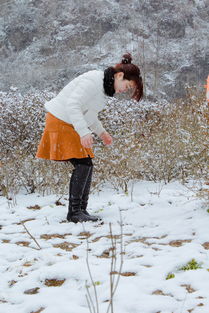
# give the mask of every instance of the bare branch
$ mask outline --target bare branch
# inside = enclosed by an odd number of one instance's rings
[[[32,239],[36,244],[38,247],[40,251],[41,249],[41,248],[37,241],[31,234],[26,227],[24,223],[25,222],[21,222],[21,223],[26,231]]]
[[[89,292],[89,294],[90,298],[93,309],[93,311],[99,313],[98,297],[97,295],[96,286],[93,279],[89,264],[88,255],[89,249],[89,245],[88,238],[86,238],[87,248],[86,262],[88,270],[92,285],[93,285],[95,298],[96,306],[96,310]],[[83,224],[82,224],[84,232],[85,232],[85,228]]]

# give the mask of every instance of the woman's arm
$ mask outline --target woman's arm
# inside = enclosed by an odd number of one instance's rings
[[[82,137],[81,138],[81,144],[86,148],[92,148],[93,142],[93,138],[91,134],[88,134]],[[106,145],[111,145],[113,141],[112,137],[111,136],[108,132],[105,131],[101,133],[99,137],[101,138],[105,146]]]
[[[91,134],[88,134],[82,137],[81,138],[81,144],[86,148],[92,148],[93,142],[93,138]]]
[[[79,81],[74,89],[71,93],[68,100],[66,102],[66,112],[69,117],[69,119],[80,136],[81,137],[91,133],[90,129],[89,129],[83,113],[81,108],[83,104],[84,106],[86,102],[87,101],[91,101],[91,99],[95,94],[95,90],[94,85],[92,81],[87,79],[82,79],[84,80]]]

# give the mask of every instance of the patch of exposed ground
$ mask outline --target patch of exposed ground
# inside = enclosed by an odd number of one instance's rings
[[[62,285],[65,281],[65,279],[61,280],[53,279],[46,279],[44,283],[46,286],[51,287],[58,287]]]
[[[140,242],[149,246],[150,246],[157,243],[152,242],[154,243],[152,243],[148,242],[147,240],[157,239],[158,240],[163,239],[167,237],[167,235],[164,235],[160,237],[144,237],[134,238],[127,242],[127,244],[134,242]]]
[[[106,238],[110,239],[112,237],[114,239],[120,239],[121,237],[121,235],[111,235],[113,236],[109,235],[101,235],[103,236],[99,236],[93,239],[92,238],[92,242],[96,242],[102,238]],[[132,236],[132,233],[124,233],[123,236]]]
[[[43,234],[39,237],[42,239],[49,240],[53,238],[59,238],[63,239],[67,236],[72,235],[72,233],[68,233],[61,235],[62,234],[58,234],[54,233],[56,234]]]
[[[191,287],[191,285],[185,284],[180,285],[186,289],[188,293],[192,293],[196,291],[196,290]]]
[[[29,246],[30,242],[26,241],[19,241],[14,243],[17,245],[19,245],[27,247]]]
[[[34,210],[39,210],[42,208],[38,205],[33,205],[35,206],[31,206],[27,207],[27,209]]]
[[[203,249],[209,250],[209,242],[206,242],[201,245],[205,248]]]
[[[109,275],[114,275],[118,274],[122,276],[128,277],[132,276],[136,276],[136,272],[121,272],[121,273],[117,271],[113,271],[109,273],[111,274]]]
[[[12,280],[8,282],[9,286],[11,287],[18,282],[14,280]]]
[[[71,251],[75,248],[81,244],[79,244],[71,243],[66,241],[58,244],[54,244],[53,247],[62,249],[66,251]]]
[[[83,231],[84,232],[80,232],[78,235],[80,240],[81,239],[86,239],[90,237],[91,235],[92,237],[92,233]]]
[[[153,295],[160,295],[173,297],[173,295],[171,294],[164,293],[162,290],[158,289],[152,292]]]
[[[170,242],[169,243],[170,246],[175,247],[179,247],[183,245],[185,243],[189,243],[193,240],[189,239],[184,239],[186,240],[174,240]]]
[[[112,251],[116,249],[112,247],[109,248],[104,250],[102,254],[96,257],[101,258],[111,258],[112,254]]]
[[[40,288],[38,287],[34,287],[36,288],[32,288],[24,291],[24,294],[32,295],[33,294],[37,294],[39,292]]]

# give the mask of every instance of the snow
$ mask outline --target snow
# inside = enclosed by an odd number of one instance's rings
[[[89,213],[101,215],[104,223],[82,223],[75,224],[66,222],[68,195],[64,195],[60,201],[63,205],[55,205],[58,196],[54,195],[42,196],[38,194],[27,194],[19,193],[16,197],[16,206],[6,199],[0,196],[1,213],[0,220],[0,269],[1,273],[0,296],[0,313],[29,313],[36,312],[53,313],[89,313],[86,297],[85,283],[90,286],[89,291],[94,301],[93,287],[87,268],[87,236],[88,234],[88,257],[91,271],[97,290],[100,312],[107,312],[110,289],[111,253],[104,258],[104,251],[110,249],[111,245],[109,222],[111,223],[113,235],[118,235],[116,247],[117,257],[116,271],[119,271],[120,261],[120,236],[121,232],[120,219],[121,214],[123,226],[123,240],[124,248],[122,274],[129,272],[133,275],[120,275],[119,283],[114,298],[114,312],[127,313],[174,313],[197,312],[209,313],[209,300],[208,296],[209,284],[209,251],[204,243],[209,242],[208,229],[209,215],[201,200],[196,197],[193,191],[177,182],[166,184],[143,181],[134,182],[134,189],[127,194],[116,191],[106,184],[101,191],[92,193],[89,202]],[[178,269],[188,263],[193,258],[201,265],[201,269],[184,271]],[[45,281],[51,279],[61,280],[62,284],[58,286],[48,286]],[[24,292],[37,287],[35,294],[28,294]],[[173,273],[176,277],[166,280],[168,273]],[[26,231],[23,225],[23,221],[31,236]],[[41,206],[33,209],[35,205]]]

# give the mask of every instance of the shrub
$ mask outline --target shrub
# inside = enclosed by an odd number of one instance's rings
[[[130,102],[123,103],[115,101],[110,104],[102,115],[104,124],[114,136],[114,145],[112,149],[101,147],[97,153],[97,158],[100,162],[99,172],[108,177],[112,180],[112,177],[120,178],[120,182],[126,186],[129,180],[135,178],[141,178],[156,181],[163,181],[166,183],[174,179],[180,179],[184,181],[189,178],[200,179],[206,179],[208,170],[207,139],[207,120],[208,108],[205,103],[205,95],[188,95],[187,99],[179,101],[174,104],[158,104],[152,105],[144,103],[139,104],[134,104]]]
[[[124,192],[128,192],[128,184],[130,180],[139,179],[168,182],[177,178],[184,182],[191,178],[203,180],[207,180],[208,162],[207,148],[208,140],[207,135],[208,107],[205,102],[205,94],[199,94],[193,89],[189,89],[187,98],[179,100],[174,103],[151,103],[143,101],[139,103],[124,100],[112,99],[108,102],[104,111],[100,113],[100,117],[105,127],[114,138],[114,144],[110,147],[103,146],[100,140],[95,139],[95,174],[92,186],[96,187],[106,181],[110,182],[117,188],[122,188]],[[65,193],[68,188],[69,174],[72,168],[69,162],[55,162],[35,159],[35,154],[44,126],[44,120],[45,114],[43,105],[45,101],[51,99],[55,94],[43,92],[21,95],[16,92],[0,93],[0,107],[1,121],[0,125],[1,137],[0,145],[1,163],[0,185],[3,193],[7,196],[9,191],[17,192],[23,185],[28,192],[50,192]]]

